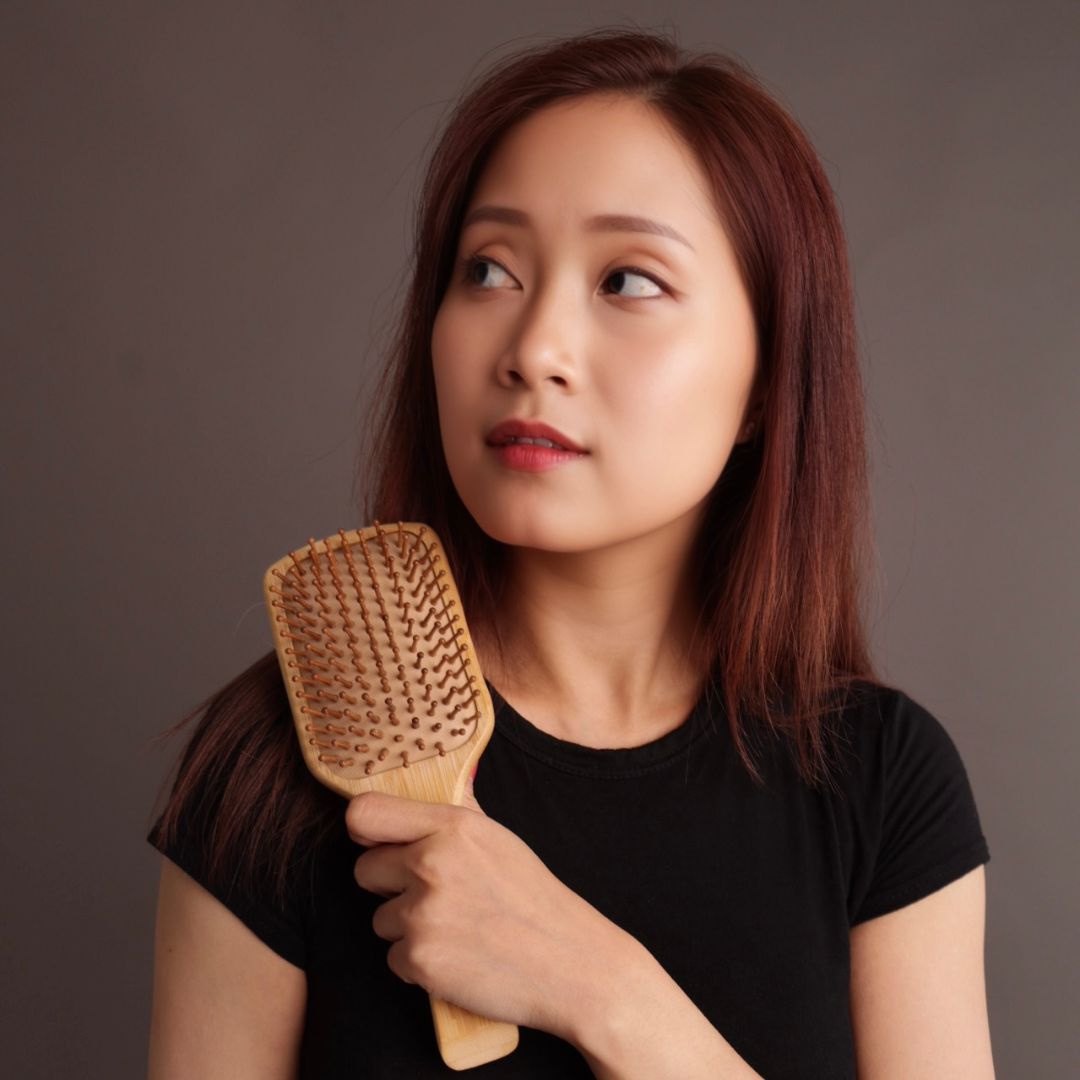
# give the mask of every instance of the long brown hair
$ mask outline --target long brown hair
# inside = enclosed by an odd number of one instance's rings
[[[706,692],[725,716],[735,746],[752,779],[761,782],[752,744],[764,733],[786,742],[806,784],[832,784],[832,737],[840,728],[830,724],[858,680],[877,685],[859,605],[872,563],[862,391],[845,236],[830,185],[806,134],[741,61],[725,54],[687,52],[660,34],[604,28],[515,53],[496,63],[466,88],[432,153],[418,200],[412,281],[371,404],[356,478],[362,522],[407,520],[427,522],[442,538],[470,625],[487,628],[500,649],[498,614],[505,584],[505,546],[482,532],[457,495],[441,450],[430,347],[434,319],[452,272],[461,220],[478,177],[495,146],[514,123],[554,101],[597,92],[631,95],[659,111],[695,153],[711,183],[715,206],[733,244],[755,316],[764,403],[755,439],[736,445],[711,495],[694,555],[700,605],[694,639],[704,660]],[[269,851],[281,873],[298,838],[343,810],[339,800],[318,794],[302,767],[276,661],[272,652],[166,732],[166,737],[202,713],[160,824],[168,835],[202,774],[236,766],[218,811],[210,865],[224,867]],[[286,783],[304,788],[305,798],[284,798]]]

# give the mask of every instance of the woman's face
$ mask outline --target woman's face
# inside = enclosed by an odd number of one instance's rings
[[[690,151],[649,107],[629,98],[593,96],[547,106],[506,134],[486,165],[465,213],[454,274],[438,310],[431,341],[442,445],[453,482],[465,505],[487,535],[510,545],[564,552],[595,550],[694,523],[741,433],[755,375],[756,343],[752,313],[729,241],[713,209],[705,178]],[[538,470],[516,468],[486,440],[492,427],[510,417],[545,422],[587,451]],[[589,219],[601,215],[648,218],[681,235],[688,243],[636,227],[590,228]],[[492,207],[511,209],[524,224],[480,211]]]

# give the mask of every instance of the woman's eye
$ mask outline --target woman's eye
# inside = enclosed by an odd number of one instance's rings
[[[661,283],[651,275],[637,268],[629,267],[622,267],[608,275],[605,285],[609,282],[617,282],[615,293],[629,299],[648,299],[660,297],[667,291]],[[478,279],[477,275],[482,267],[486,278],[490,279],[491,273],[509,276],[508,272],[495,261],[481,256],[469,256],[462,260],[463,278],[466,283],[484,290],[485,282]],[[627,279],[630,279],[630,291],[622,294],[617,291],[626,285]],[[650,285],[657,291],[648,292]]]
[[[610,274],[606,281],[613,281],[617,279],[636,279],[646,283],[646,287],[651,286],[659,291],[650,293],[641,293],[641,284],[633,286],[631,292],[625,294],[628,299],[641,299],[652,298],[663,295],[665,291],[662,285],[653,276],[635,268],[625,267],[617,270]]]
[[[482,288],[483,284],[477,278],[477,272],[480,268],[508,274],[501,266],[492,260],[478,256],[470,256],[463,259],[463,277],[466,283],[475,286]]]

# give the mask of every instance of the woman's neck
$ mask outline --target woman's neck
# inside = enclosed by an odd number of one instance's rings
[[[635,746],[652,741],[684,721],[703,690],[702,666],[692,658],[691,629],[697,614],[687,588],[682,562],[653,562],[650,572],[618,560],[593,560],[589,566],[573,557],[516,549],[499,620],[503,651],[499,651],[492,634],[473,633],[483,673],[504,698],[533,725],[561,739],[593,747]]]

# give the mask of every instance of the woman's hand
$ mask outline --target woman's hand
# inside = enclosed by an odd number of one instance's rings
[[[398,977],[478,1015],[543,1030],[573,1042],[583,1017],[590,1014],[603,987],[596,977],[611,981],[621,956],[638,943],[560,881],[518,836],[482,813],[469,783],[464,806],[439,805],[376,792],[360,794],[349,801],[345,819],[351,839],[370,849],[355,860],[355,879],[363,889],[390,898],[378,907],[371,923],[377,936],[391,942],[387,963]]]
[[[377,935],[391,942],[387,962],[397,976],[478,1015],[550,1032],[578,1048],[598,1078],[743,1077],[761,1080],[644,947],[562,883],[514,833],[482,814],[469,785],[464,807],[439,805],[378,793],[365,793],[350,800],[345,819],[352,839],[370,848],[355,861],[355,877],[361,887],[390,899],[378,907],[372,922]]]

